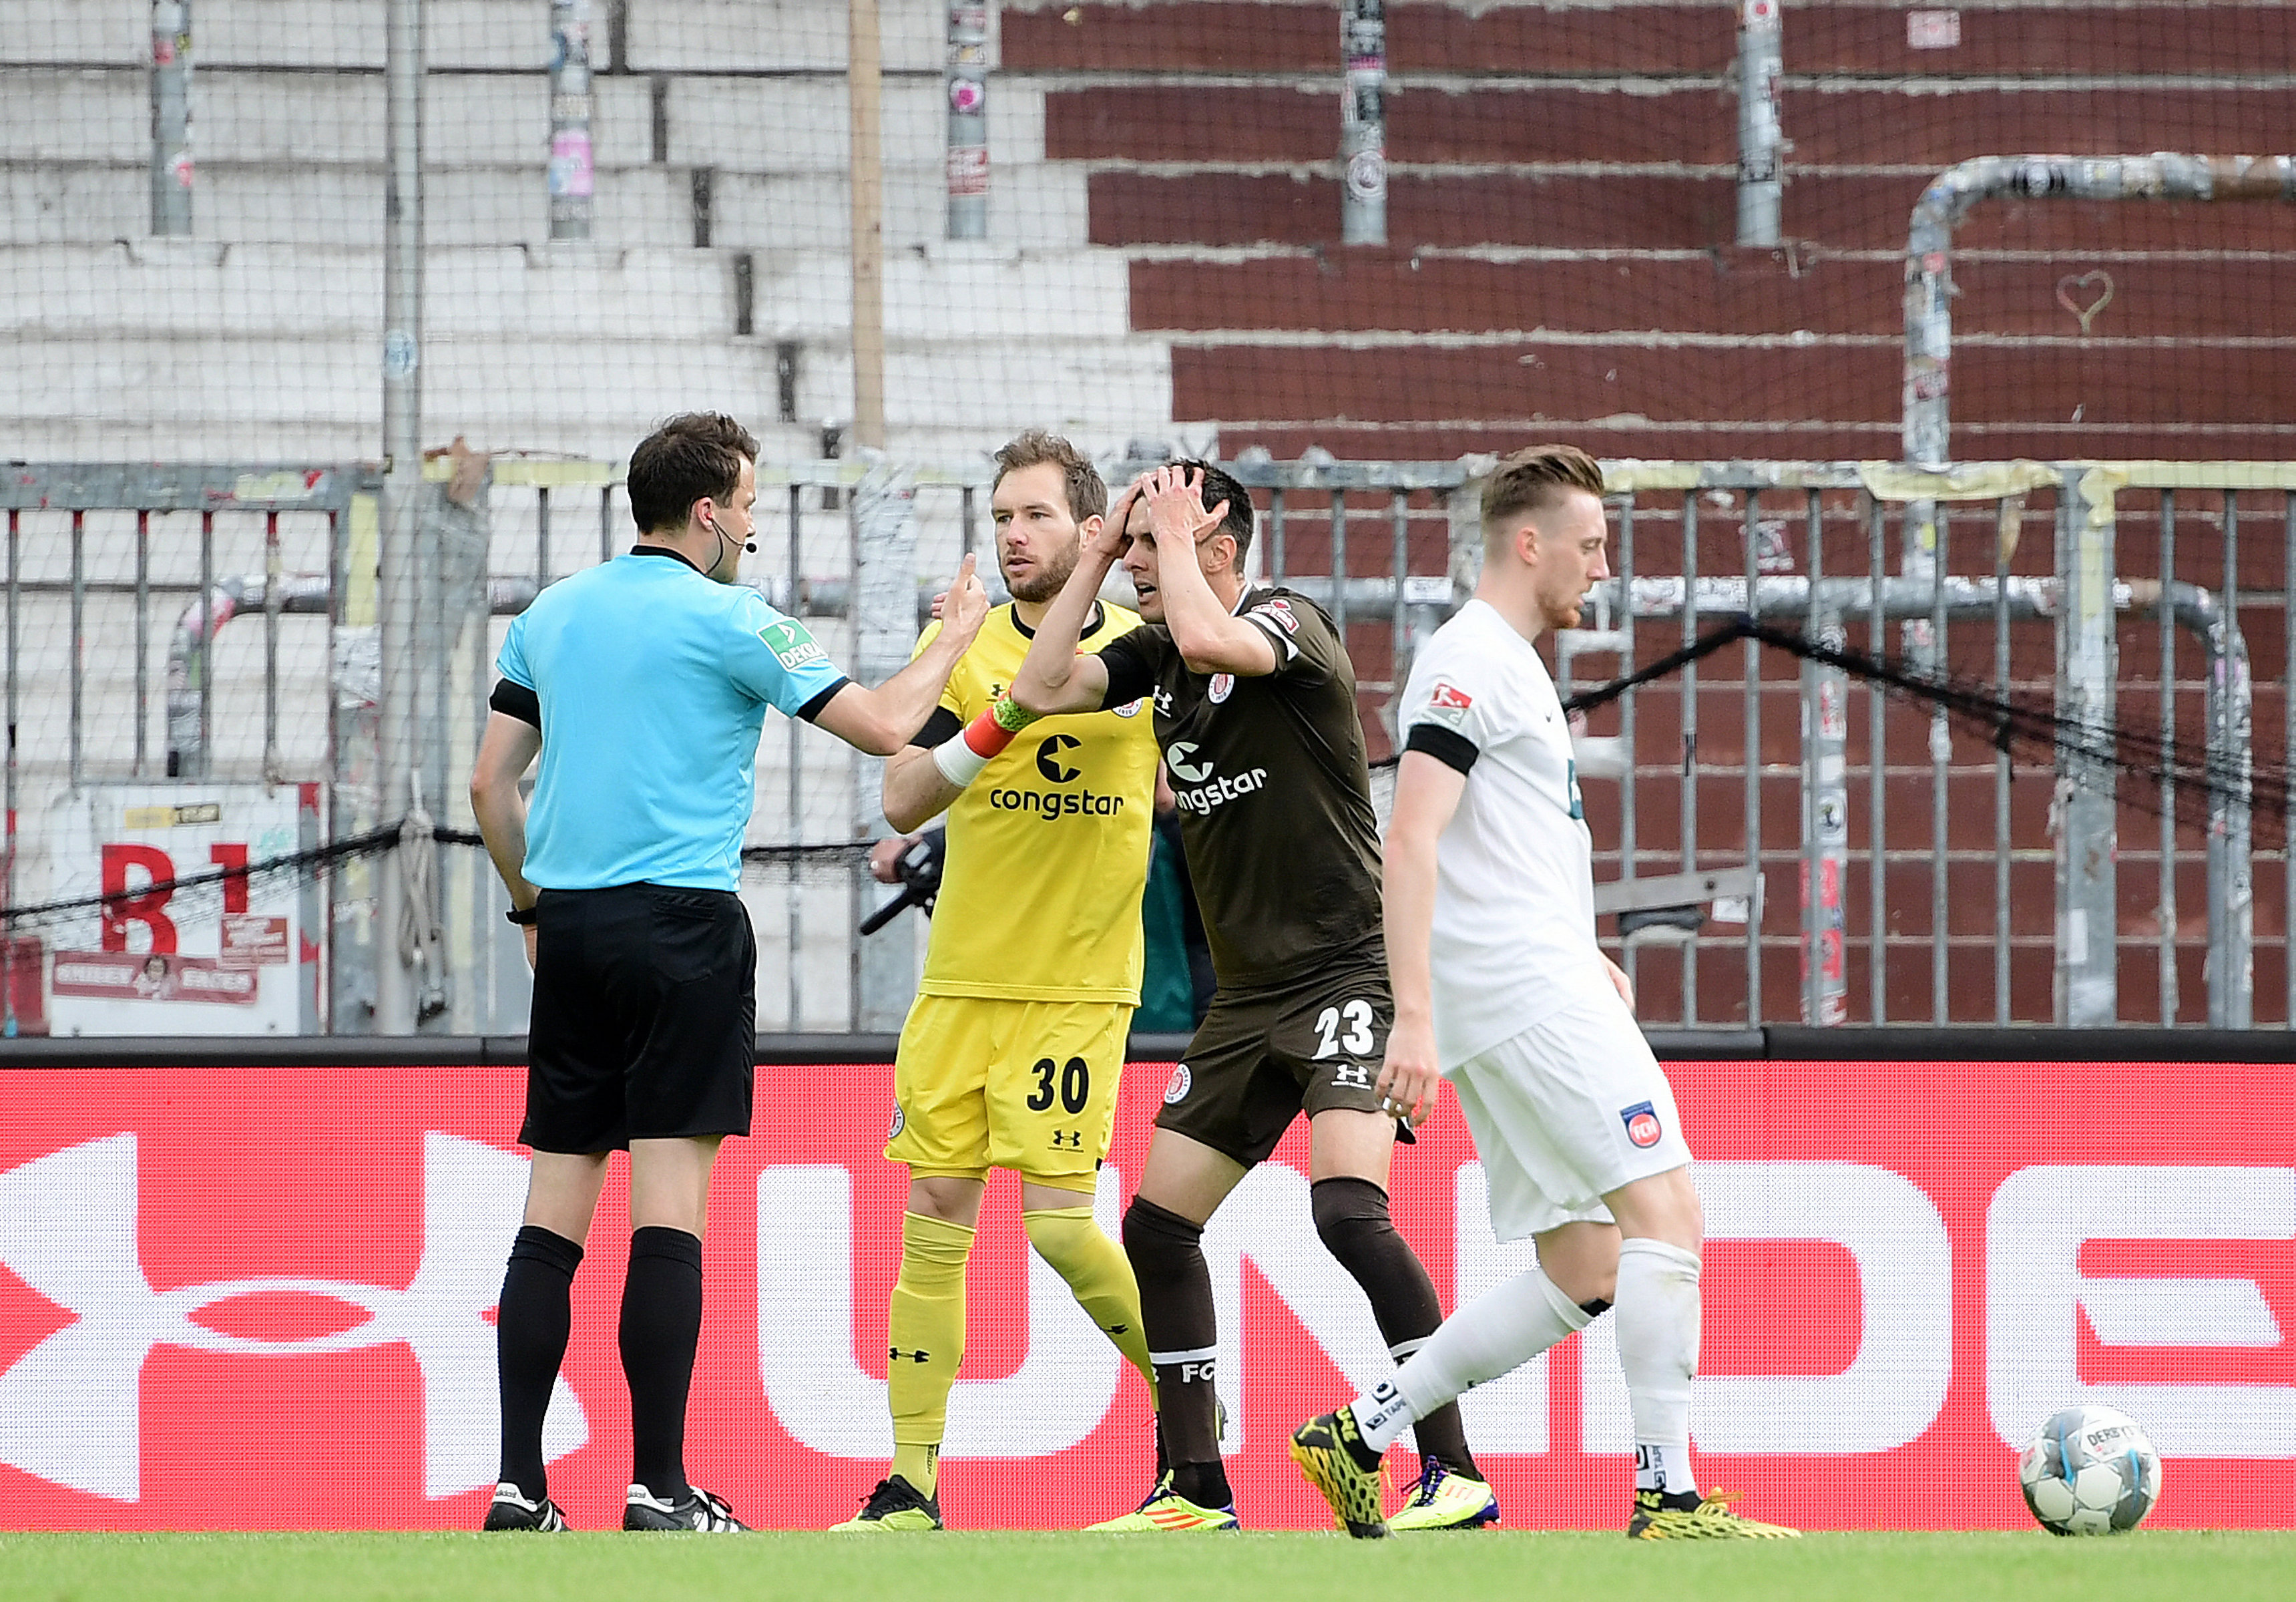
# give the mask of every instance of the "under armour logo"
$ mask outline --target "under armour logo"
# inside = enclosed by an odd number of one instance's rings
[[[1336,1067],[1333,1083],[1335,1087],[1345,1088],[1349,1087],[1369,1089],[1371,1082],[1371,1071],[1368,1065],[1341,1064]]]
[[[889,1359],[893,1361],[910,1360],[918,1364],[922,1364],[930,1360],[931,1354],[928,1351],[921,1349],[906,1352],[897,1347],[889,1348]]]
[[[498,1439],[495,1327],[484,1317],[495,1306],[526,1187],[526,1161],[482,1143],[429,1131],[424,1143],[422,1254],[406,1288],[313,1278],[266,1277],[217,1281],[155,1292],[140,1265],[137,1137],[129,1132],[83,1143],[0,1173],[0,1265],[75,1318],[0,1373],[0,1462],[62,1486],[131,1503],[140,1497],[142,1368],[157,1345],[239,1357],[308,1356],[399,1343],[409,1346],[422,1375],[425,1496],[444,1498],[495,1483]],[[365,1313],[364,1320],[335,1332],[286,1341],[223,1333],[197,1320],[201,1310],[239,1298],[283,1293],[334,1301]],[[545,1434],[545,1458],[561,1458],[587,1442],[586,1421],[578,1399],[562,1377],[554,1389]]]
[[[1052,1146],[1056,1149],[1081,1149],[1082,1130],[1056,1130],[1052,1133]]]

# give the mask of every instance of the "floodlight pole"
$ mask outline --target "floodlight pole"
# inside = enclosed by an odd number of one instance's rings
[[[379,546],[380,712],[381,784],[376,814],[387,825],[408,810],[417,710],[410,653],[411,632],[416,621],[415,563],[422,475],[419,366],[423,256],[421,127],[424,62],[422,0],[388,0],[386,16],[387,166],[385,178],[383,405],[384,476]],[[406,904],[403,867],[396,853],[381,858],[373,939],[376,974],[375,1033],[412,1034],[415,1023],[412,986],[398,937]]]

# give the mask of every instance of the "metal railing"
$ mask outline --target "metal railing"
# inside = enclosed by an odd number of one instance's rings
[[[2296,464],[1995,464],[1937,473],[1874,464],[1612,463],[1615,576],[1593,596],[1587,625],[1554,642],[1564,693],[1613,677],[1746,613],[1888,656],[1893,623],[1923,620],[1957,677],[2106,721],[2135,696],[2156,700],[2127,720],[2168,736],[2202,727],[2218,783],[2201,800],[2073,752],[2040,775],[1972,736],[1931,739],[1929,711],[1751,642],[1622,697],[1578,733],[1606,906],[1621,912],[1646,1020],[1655,1023],[2177,1022],[2202,984],[2212,1024],[2254,1022],[2255,875],[2277,873],[2275,1024],[2296,1014],[2286,931],[2296,912],[2287,821],[2258,850],[2249,791],[2257,723],[2243,619],[2269,617],[2274,655],[2296,661],[2288,579],[2296,570]],[[127,779],[324,784],[331,839],[373,826],[375,476],[365,469],[16,467],[0,494],[7,515],[8,904],[37,903],[57,879],[43,819],[86,785]],[[1471,591],[1480,555],[1474,481],[1487,463],[1275,462],[1249,456],[1229,466],[1263,497],[1259,570],[1326,605],[1349,639],[1374,758],[1393,752],[1390,706],[1415,647]],[[626,545],[627,502],[605,464],[500,460],[468,505],[427,505],[420,767],[441,824],[471,826],[462,796],[503,623],[545,585]],[[987,539],[987,464],[887,473],[837,461],[762,466],[756,584],[778,605],[815,620],[828,649],[865,678],[905,659],[933,579]],[[914,982],[915,919],[865,942],[851,931],[881,894],[844,853],[790,852],[744,883],[761,939],[760,1023],[793,1031],[891,1026]],[[848,848],[881,832],[875,763],[790,723],[760,748],[754,846]],[[434,1026],[467,1034],[522,1026],[524,971],[481,853],[456,850],[441,875],[448,1006]],[[357,1032],[373,993],[372,881],[357,864],[327,878],[326,1028]],[[1942,581],[1907,571],[1888,525],[1933,506]],[[2266,676],[2281,748],[2264,765],[2283,769],[2296,723],[2284,671]],[[2120,875],[2151,875],[2151,913],[2124,914]],[[2242,538],[2266,517],[2279,551]]]

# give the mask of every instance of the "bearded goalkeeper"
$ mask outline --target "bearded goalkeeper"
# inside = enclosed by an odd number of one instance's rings
[[[1038,720],[1015,709],[1007,693],[1046,607],[1076,568],[1081,540],[1099,531],[1108,495],[1097,471],[1068,440],[1032,430],[1000,450],[991,501],[999,564],[1014,601],[993,610],[951,677],[939,711],[884,774],[883,811],[905,833],[947,811],[946,861],[920,992],[900,1037],[888,1157],[910,1168],[900,1265],[889,1309],[889,1395],[896,1442],[893,1463],[843,1531],[930,1531],[944,1527],[937,1472],[948,1400],[964,1351],[966,1268],[990,1167],[1020,1174],[1021,1220],[1033,1247],[1067,1282],[1081,1307],[1154,1389],[1136,1283],[1124,1252],[1100,1229],[1092,1212],[1098,1167],[1108,1148],[1129,1025],[1144,965],[1141,911],[1158,758],[1145,703]],[[1078,645],[1091,653],[1139,626],[1136,614],[1096,602]]]

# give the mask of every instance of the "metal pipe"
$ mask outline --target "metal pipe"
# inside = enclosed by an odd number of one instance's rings
[[[612,515],[613,485],[610,482],[600,486],[599,517],[599,559],[601,563],[611,561],[614,556]]]
[[[1286,582],[1285,492],[1281,486],[1270,489],[1269,535],[1266,553],[1270,583],[1283,586]]]
[[[1931,962],[1933,1023],[1942,1025],[1949,1019],[1949,903],[1947,865],[1948,768],[1951,755],[1951,735],[1942,713],[1931,716],[1930,747],[1931,768]],[[1942,588],[1931,581],[1931,613],[1926,622],[1933,653],[1929,666],[1944,660],[1945,624]],[[1948,513],[1940,506],[1935,514],[1935,547],[1932,555],[1932,574],[1943,571],[1949,538]]]
[[[2010,762],[2006,750],[1997,749],[1995,759],[1994,815],[1996,843],[1994,951],[1995,1019],[1997,1025],[2008,1025],[2011,1014]],[[2009,697],[2011,669],[2005,581],[2008,575],[2008,552],[2019,530],[2009,520],[2021,516],[2022,501],[2012,497],[2001,502],[1997,515],[1993,547],[1996,596],[1993,621],[1996,694],[2005,701]]]
[[[1333,622],[1342,650],[1346,648],[1348,620],[1348,599],[1346,592],[1348,523],[1344,491],[1333,491],[1332,497],[1329,549]]]
[[[423,238],[422,118],[425,67],[422,0],[386,0],[386,142],[384,266],[383,444],[387,460],[380,530],[378,609],[381,659],[379,817],[387,822],[409,808],[416,708],[408,648],[416,612],[414,586],[421,489],[419,359],[421,344]],[[400,943],[404,877],[386,860],[378,875],[375,1031],[385,1034],[411,1034],[415,1023],[414,996]]]
[[[1408,493],[1398,490],[1390,498],[1393,541],[1390,567],[1395,587],[1390,619],[1390,686],[1388,702],[1390,734],[1393,735],[1393,710],[1406,686],[1412,655],[1406,597],[1408,586]]]
[[[213,641],[217,627],[213,552],[213,513],[201,513],[201,552],[200,631],[203,647],[195,685],[194,708],[200,764],[195,771],[186,769],[184,776],[208,777],[213,744],[212,697]]]
[[[1636,805],[1637,785],[1636,736],[1636,696],[1630,694],[1620,698],[1621,745],[1624,760],[1621,777],[1620,833],[1620,879],[1629,881],[1638,876],[1638,847]],[[1620,563],[1617,576],[1622,595],[1632,595],[1635,579],[1635,530],[1636,497],[1629,492],[1620,505]],[[1629,608],[1612,616],[1613,626],[1621,637],[1621,667],[1630,672],[1636,667],[1635,621]],[[1622,950],[1623,965],[1631,982],[1639,983],[1637,951],[1631,945]]]
[[[1802,1020],[1807,1025],[1834,1026],[1847,1022],[1845,876],[1848,832],[1847,726],[1848,674],[1838,668],[1805,661],[1800,668],[1805,745],[1801,881]],[[1804,626],[1811,637],[1824,642],[1846,642],[1841,613],[1820,604],[1824,574],[1822,492],[1808,492],[1809,600]]]
[[[1776,246],[1781,241],[1783,133],[1780,106],[1783,67],[1781,6],[1778,0],[1742,0],[1737,70],[1739,161],[1736,242],[1742,246]]]
[[[152,234],[165,236],[189,236],[193,232],[195,166],[191,147],[192,83],[191,0],[152,0],[151,10],[151,145],[150,185]]]
[[[551,502],[549,486],[541,486],[537,489],[537,542],[536,577],[537,592],[550,583]]]
[[[69,763],[70,787],[76,794],[80,788],[83,760],[83,686],[86,649],[85,635],[84,513],[75,509],[70,517],[70,631],[71,653],[69,674],[70,719]]]
[[[2165,1026],[2175,1024],[2180,1003],[2177,940],[2178,927],[2176,799],[2173,778],[2164,771],[2161,789],[2160,891],[2156,914],[2161,930],[2159,947],[2160,1023]],[[2174,739],[2176,726],[2176,630],[2173,618],[2165,612],[2161,615],[2159,641],[2161,669],[2161,732],[2164,743]],[[2175,490],[2161,490],[2160,580],[2167,585],[2175,575]]]
[[[1869,685],[1869,847],[1873,859],[1868,887],[1870,934],[1868,959],[1870,1001],[1869,1025],[1881,1026],[1887,1017],[1886,961],[1888,938],[1885,834],[1886,776],[1885,698],[1879,684]],[[1886,653],[1883,597],[1885,577],[1885,512],[1882,502],[1869,496],[1866,502],[1869,512],[1869,650],[1878,657]]]
[[[554,240],[586,240],[592,236],[594,176],[592,129],[593,104],[589,46],[589,0],[551,0],[552,56],[550,71],[551,143],[546,175],[550,237]]]
[[[1386,80],[1386,23],[1383,0],[1341,0],[1341,15],[1344,79],[1340,155],[1343,174],[1341,242],[1351,244],[1383,244],[1387,242],[1384,103]]]
[[[2210,720],[2211,758],[2227,760],[2236,794],[2211,788],[2208,836],[2208,889],[2212,936],[2210,960],[2210,1025],[2214,1028],[2247,1029],[2252,1024],[2252,933],[2253,916],[2250,793],[2253,758],[2248,658],[2243,642],[2235,655],[2228,647],[2212,666],[2211,678],[2237,679],[2240,693],[2221,697]],[[2227,643],[2241,639],[2237,619],[2238,517],[2237,491],[2223,491],[2224,548],[2221,606]]]
[[[987,239],[989,154],[986,114],[988,63],[988,9],[984,0],[949,0],[947,12],[947,62],[945,84],[947,98],[947,236],[953,241]]]
[[[1698,668],[1694,661],[1685,665],[1681,677],[1682,754],[1679,819],[1680,866],[1685,872],[1694,872],[1697,867],[1698,791],[1697,787]],[[1700,610],[1697,491],[1685,491],[1683,505],[1683,573],[1686,604],[1682,612],[1682,644],[1694,642]],[[1697,1023],[1697,941],[1694,933],[1682,946],[1681,1024],[1688,1028]]]
[[[18,738],[19,708],[18,701],[20,641],[20,511],[12,506],[7,518],[5,742],[4,850],[0,850],[0,905],[14,906],[19,803]],[[0,934],[0,954],[4,954],[7,970],[0,974],[0,1036],[12,1039],[18,1034],[20,1023],[14,1006],[13,962],[16,947],[13,938]]]
[[[275,784],[283,777],[279,749],[278,659],[282,565],[277,511],[266,513],[264,609],[265,623],[265,744],[263,768],[266,783]]]
[[[149,708],[149,612],[150,592],[149,559],[149,510],[138,510],[136,518],[135,574],[135,585],[136,724],[135,740],[135,776],[140,779],[147,776]]]
[[[2296,157],[2206,157],[2163,152],[2146,155],[2083,157],[2044,154],[1980,157],[1962,161],[1934,177],[1912,211],[1905,269],[1902,451],[1906,463],[1939,467],[1950,461],[1951,255],[1955,228],[1977,202],[1992,197],[2097,201],[2161,200],[2296,200]]]
[[[793,1032],[801,1029],[800,952],[802,946],[801,872],[794,851],[789,860],[785,916],[789,955],[786,972],[787,1028]],[[796,845],[803,839],[802,750],[799,719],[786,719],[787,793],[786,806],[787,843]],[[801,583],[801,530],[803,516],[803,487],[793,482],[788,488],[789,541],[787,557],[787,575],[791,596],[795,597]]]
[[[1762,858],[1760,699],[1761,651],[1759,642],[1749,640],[1743,644],[1742,733],[1742,752],[1748,858],[1755,868],[1755,885],[1747,900],[1747,1025],[1753,1028],[1762,1023],[1761,865]],[[1758,588],[1759,575],[1759,490],[1748,492],[1743,518],[1745,571],[1750,594]]]
[[[2049,820],[2057,839],[2057,971],[2054,1013],[2059,1028],[2097,1028],[2120,1018],[2120,965],[2114,957],[2120,939],[2119,815],[2109,752],[2057,753],[2057,793]],[[2079,471],[2068,471],[2057,498],[2057,712],[2072,727],[2112,727],[2112,686],[2119,660],[2112,620],[2113,503],[2093,503]]]
[[[318,816],[319,795],[306,825],[316,844],[323,823],[333,827],[334,804],[346,778],[341,688],[343,585],[352,518],[345,508],[328,511],[328,598],[325,607],[325,642],[330,670],[329,692],[326,697],[325,819]],[[326,1033],[335,1032],[340,1015],[337,1002],[343,965],[337,957],[338,902],[344,893],[343,875],[327,874],[316,896],[305,903],[313,909],[312,939],[328,956],[322,971],[316,1001]]]

